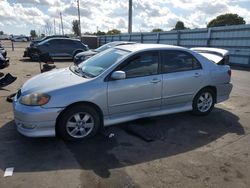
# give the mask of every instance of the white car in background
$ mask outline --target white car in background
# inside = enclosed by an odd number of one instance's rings
[[[27,37],[23,37],[22,36],[18,37],[13,37],[11,40],[15,42],[27,42],[28,41]]]

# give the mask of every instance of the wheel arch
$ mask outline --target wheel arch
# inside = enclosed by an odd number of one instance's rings
[[[57,136],[58,134],[58,129],[59,123],[59,119],[63,116],[64,112],[71,108],[72,108],[77,105],[87,105],[92,107],[97,111],[100,116],[101,120],[101,125],[103,128],[103,113],[100,107],[94,103],[86,101],[82,101],[80,102],[76,102],[69,105],[60,112],[56,119],[56,123],[55,130]]]
[[[216,104],[217,100],[217,88],[215,86],[209,85],[204,87],[203,87],[197,91],[193,98],[193,101],[195,97],[201,90],[208,89],[212,90],[214,92],[215,102]]]
[[[84,50],[82,49],[77,49],[73,51],[72,58],[76,57],[74,56],[77,55],[79,53],[84,52]]]

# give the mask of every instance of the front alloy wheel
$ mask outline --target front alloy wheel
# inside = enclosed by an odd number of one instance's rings
[[[57,133],[61,136],[66,140],[80,140],[88,138],[95,135],[99,130],[102,124],[100,115],[97,111],[96,109],[89,105],[81,104],[77,104],[67,109],[61,114],[60,115],[57,124]]]
[[[74,138],[83,138],[87,136],[93,130],[94,126],[94,119],[90,114],[83,112],[79,112],[77,113],[72,115],[68,120],[66,124],[66,129],[69,135],[73,137]]]

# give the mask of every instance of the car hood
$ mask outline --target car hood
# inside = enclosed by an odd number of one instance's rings
[[[90,50],[83,52],[77,54],[76,57],[89,56],[97,54],[97,52]]]
[[[29,94],[35,92],[47,93],[53,91],[77,85],[77,84],[81,84],[88,81],[88,79],[86,79],[75,74],[68,68],[63,68],[65,69],[59,69],[40,74],[30,79],[26,82],[25,83],[21,89],[23,95]]]

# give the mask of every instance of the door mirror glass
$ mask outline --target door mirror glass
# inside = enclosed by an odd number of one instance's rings
[[[126,77],[126,73],[123,71],[116,71],[112,73],[111,78],[115,80],[119,80],[127,78]]]

